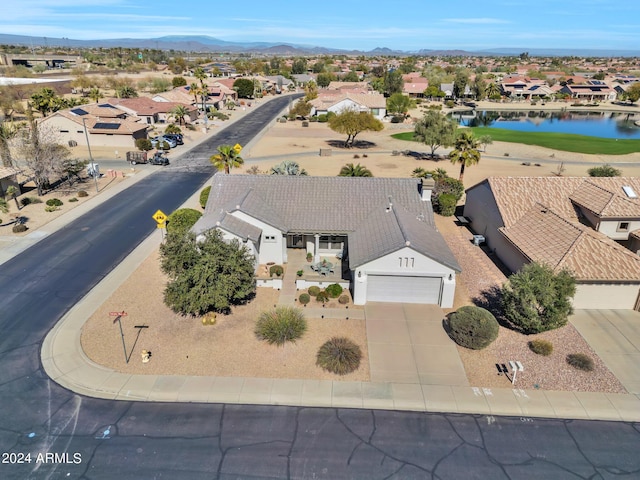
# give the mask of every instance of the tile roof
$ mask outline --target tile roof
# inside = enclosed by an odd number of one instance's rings
[[[612,217],[617,218],[635,217],[640,219],[640,179],[636,178],[605,177],[586,180],[570,195],[570,199],[575,203],[591,211],[602,218]],[[624,186],[631,187],[639,197],[635,199],[627,197],[622,188]]]
[[[416,249],[441,262],[459,269],[452,254],[435,228],[431,203],[422,200],[418,190],[418,180],[405,178],[312,177],[265,175],[226,175],[218,173],[213,177],[212,188],[204,214],[194,227],[196,234],[214,227],[236,212],[241,212],[270,225],[285,233],[349,234],[361,228],[365,231],[376,230],[376,224],[386,225],[390,217],[385,210],[390,200],[393,204],[396,221],[404,230],[386,234],[384,240],[377,241],[375,235],[366,234],[357,240],[361,246],[357,254],[366,259],[385,250],[391,241],[405,243],[408,239]]]
[[[629,251],[604,235],[578,223],[570,223],[542,204],[536,203],[519,222],[509,228],[499,228],[500,232],[531,261],[548,264],[557,271],[566,268],[573,272],[578,281],[640,281],[640,257]]]
[[[257,227],[238,218],[232,215],[225,214],[220,222],[220,227],[225,230],[245,240],[249,239],[257,243],[263,231]]]
[[[349,93],[334,91],[330,92],[321,92],[318,97],[310,101],[309,103],[318,109],[326,109],[342,101],[349,99],[358,104],[368,108],[386,108],[386,100],[382,94],[377,93]]]
[[[79,116],[71,113],[68,109],[58,111],[41,121],[45,122],[57,116],[61,116],[72,121],[80,126],[83,126],[83,119],[85,119],[86,126],[89,132],[93,134],[106,134],[129,135],[146,129],[148,125],[134,122],[125,118],[101,118],[90,115]],[[104,125],[119,125],[115,128],[99,128]]]
[[[128,98],[124,99],[112,98],[106,100],[117,108],[120,107],[127,109],[133,112],[137,115],[146,116],[150,116],[159,113],[167,113],[177,106],[185,106],[189,111],[196,110],[191,104],[187,104],[180,102],[176,102],[170,101],[166,102],[160,101],[155,101],[147,97],[138,97],[136,98]]]

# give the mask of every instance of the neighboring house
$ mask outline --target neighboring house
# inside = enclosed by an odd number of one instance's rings
[[[532,79],[525,77],[507,77],[501,82],[500,86],[502,95],[506,96],[512,99],[531,100],[535,98],[540,98],[551,95],[555,92],[544,80]]]
[[[427,79],[421,76],[420,73],[410,73],[402,76],[404,82],[403,87],[402,93],[403,93],[413,98],[424,98],[424,91],[428,88],[429,84]]]
[[[365,94],[372,91],[371,86],[366,82],[351,82],[331,81],[325,90],[330,90],[345,93],[358,93]]]
[[[603,81],[595,80],[590,80],[583,84],[574,84],[566,83],[560,90],[560,92],[570,95],[570,97],[577,100],[598,101],[614,101],[617,97],[617,91]]]
[[[324,114],[331,112],[338,114],[348,109],[353,109],[363,112],[369,112],[378,119],[383,119],[386,115],[386,100],[382,94],[378,93],[365,93],[367,94],[346,93],[335,91],[331,92],[327,91],[320,91],[318,97],[308,102],[312,105],[311,116]]]
[[[317,84],[317,74],[292,74],[291,76],[295,82],[297,84],[296,85],[304,87],[305,85],[311,81],[312,81]]]
[[[339,255],[343,259],[343,281],[351,287],[355,305],[375,301],[438,304],[446,308],[452,308],[455,288],[455,276],[460,270],[458,263],[434,224],[431,197],[432,182],[395,178],[323,177],[254,175],[226,175],[217,173],[212,179],[212,188],[204,214],[192,228],[197,235],[216,227],[227,240],[236,239],[246,246],[255,257],[255,264],[287,263],[289,249],[301,249],[312,254],[317,263],[322,255]]]
[[[178,121],[172,117],[171,112],[176,106],[184,106],[188,111],[188,115],[185,115],[184,120],[187,124],[196,120],[198,116],[198,110],[190,104],[186,104],[177,102],[155,101],[147,97],[125,98],[124,99],[112,98],[107,99],[108,103],[117,109],[122,111],[137,121],[150,125],[158,123],[168,123],[173,122],[177,123]]]
[[[137,138],[147,138],[147,125],[126,119],[126,113],[107,104],[97,106],[104,112],[114,116],[103,115],[99,116],[92,115],[87,111],[98,111],[87,106],[81,106],[58,111],[41,120],[42,125],[46,125],[59,135],[61,141],[71,146],[76,145],[87,145],[87,135],[91,146],[134,148]]]
[[[440,90],[445,93],[445,95],[444,99],[448,100],[454,98],[454,87],[453,83],[441,83],[440,86]]]
[[[185,86],[177,87],[167,92],[163,92],[155,95],[152,98],[153,101],[160,102],[173,102],[195,106],[197,106],[199,105],[201,101],[199,94],[198,97],[198,105],[196,105],[195,101],[194,96],[191,92],[190,85]]]
[[[464,214],[470,220],[473,231],[484,236],[488,246],[511,271],[517,271],[526,263],[534,261],[548,264],[556,270],[568,267],[577,278],[577,292],[573,302],[576,308],[633,309],[640,310],[640,257],[637,253],[640,249],[640,179],[617,177],[607,178],[573,177],[492,177],[468,189]]]
[[[16,168],[6,167],[0,166],[0,196],[4,197],[6,194],[7,188],[11,186],[15,186],[20,193],[20,187],[17,179],[17,175],[21,172]]]

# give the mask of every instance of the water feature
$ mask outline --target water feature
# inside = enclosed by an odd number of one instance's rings
[[[635,123],[640,121],[640,114],[628,112],[546,111],[505,111],[472,110],[468,111],[458,111],[449,115],[462,126],[497,128],[529,132],[552,132],[574,134],[605,138],[628,139],[640,139],[640,127]]]

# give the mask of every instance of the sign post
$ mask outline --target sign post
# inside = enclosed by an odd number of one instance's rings
[[[124,335],[121,322],[121,316],[125,316],[129,315],[125,311],[119,312],[115,311],[117,312],[110,312],[109,315],[110,316],[116,317],[113,322],[114,323],[118,322],[121,335],[122,342],[125,360],[127,364],[128,362],[128,357],[125,342]]]
[[[159,229],[164,229],[166,228],[167,215],[163,212],[161,210],[157,210],[153,215],[152,218],[156,221],[158,230]],[[161,236],[162,234],[162,230],[161,231]]]

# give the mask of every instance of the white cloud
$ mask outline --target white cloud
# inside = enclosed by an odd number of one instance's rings
[[[498,24],[508,24],[512,22],[503,19],[491,18],[448,18],[446,19],[442,19],[446,22],[452,23],[467,24],[481,25]]]

